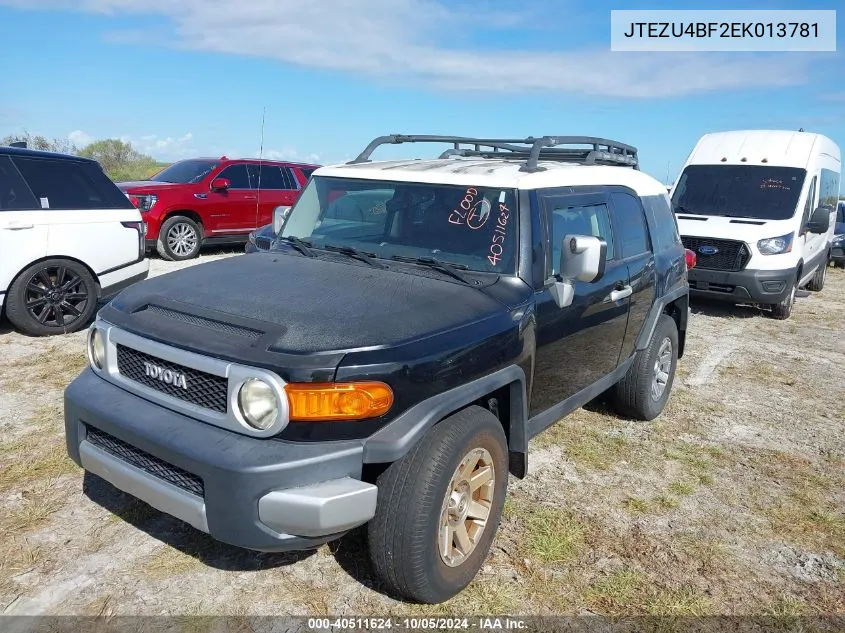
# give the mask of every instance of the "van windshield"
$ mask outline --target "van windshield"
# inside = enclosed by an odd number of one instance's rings
[[[805,169],[762,165],[690,165],[684,171],[679,180],[672,199],[674,211],[678,213],[769,220],[784,220],[794,216],[806,174]]]

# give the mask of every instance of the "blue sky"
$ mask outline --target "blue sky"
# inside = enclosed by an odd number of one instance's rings
[[[845,149],[845,74],[843,28],[838,28],[836,53],[622,53],[609,51],[610,9],[621,5],[579,0],[273,0],[0,0],[0,22],[4,50],[0,63],[4,89],[0,105],[0,136],[23,131],[78,141],[119,136],[160,160],[174,160],[196,155],[258,155],[262,109],[266,106],[264,156],[330,163],[354,157],[373,137],[387,133],[446,134],[487,136],[588,135],[609,137],[638,147],[643,170],[663,181],[671,180],[699,136],[710,131],[744,128],[804,129],[828,134]],[[744,3],[743,9],[833,9],[837,2],[791,3],[771,1]],[[685,9],[684,2],[624,2],[624,9]],[[408,150],[387,148],[373,158],[406,155]],[[707,2],[707,9],[736,8],[731,2]]]

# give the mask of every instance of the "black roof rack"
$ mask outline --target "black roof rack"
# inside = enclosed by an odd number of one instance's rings
[[[633,146],[602,138],[579,136],[556,136],[530,137],[522,139],[489,139],[465,137],[424,135],[394,135],[379,136],[371,142],[358,157],[346,164],[370,163],[370,157],[374,150],[385,144],[422,143],[450,143],[454,147],[442,153],[438,158],[447,158],[451,156],[492,158],[521,159],[525,161],[520,170],[527,172],[542,171],[546,168],[538,166],[538,160],[594,165],[629,166],[639,170],[637,149]],[[573,145],[587,145],[587,148],[563,147]]]

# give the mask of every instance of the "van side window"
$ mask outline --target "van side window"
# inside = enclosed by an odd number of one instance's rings
[[[555,205],[553,198],[548,206],[551,210],[549,218],[549,224],[552,259],[552,274],[558,274],[559,268],[562,240],[567,234],[599,237],[605,240],[607,244],[607,251],[606,260],[612,260],[614,256],[614,245],[607,204],[594,204],[581,206]]]
[[[819,198],[818,206],[826,206],[831,209],[835,209],[838,203],[840,182],[840,175],[834,171],[822,168],[820,175]]]
[[[642,206],[637,198],[629,194],[616,192],[611,194],[612,206],[612,218],[615,232],[621,243],[623,259],[642,254],[651,250],[645,215]]]
[[[40,206],[10,159],[6,157],[0,157],[0,212],[7,210],[25,210],[40,209]]]
[[[814,176],[809,188],[801,226],[803,228],[809,220],[814,209],[816,208],[814,204],[817,180],[818,179]]]

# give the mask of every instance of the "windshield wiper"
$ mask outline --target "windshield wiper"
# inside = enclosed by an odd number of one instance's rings
[[[349,246],[338,246],[329,244],[321,245],[322,249],[329,251],[337,252],[366,263],[377,268],[386,268],[383,264],[379,263],[374,260],[375,254],[366,253]]]
[[[285,236],[276,238],[290,245],[296,250],[302,254],[309,257],[313,257],[315,255],[311,250],[312,244],[295,236]]]
[[[420,264],[439,271],[467,285],[476,285],[476,282],[471,281],[457,271],[459,270],[468,270],[467,266],[460,264],[456,264],[429,257],[418,257],[418,258],[399,255],[394,255],[392,259],[405,262]]]

